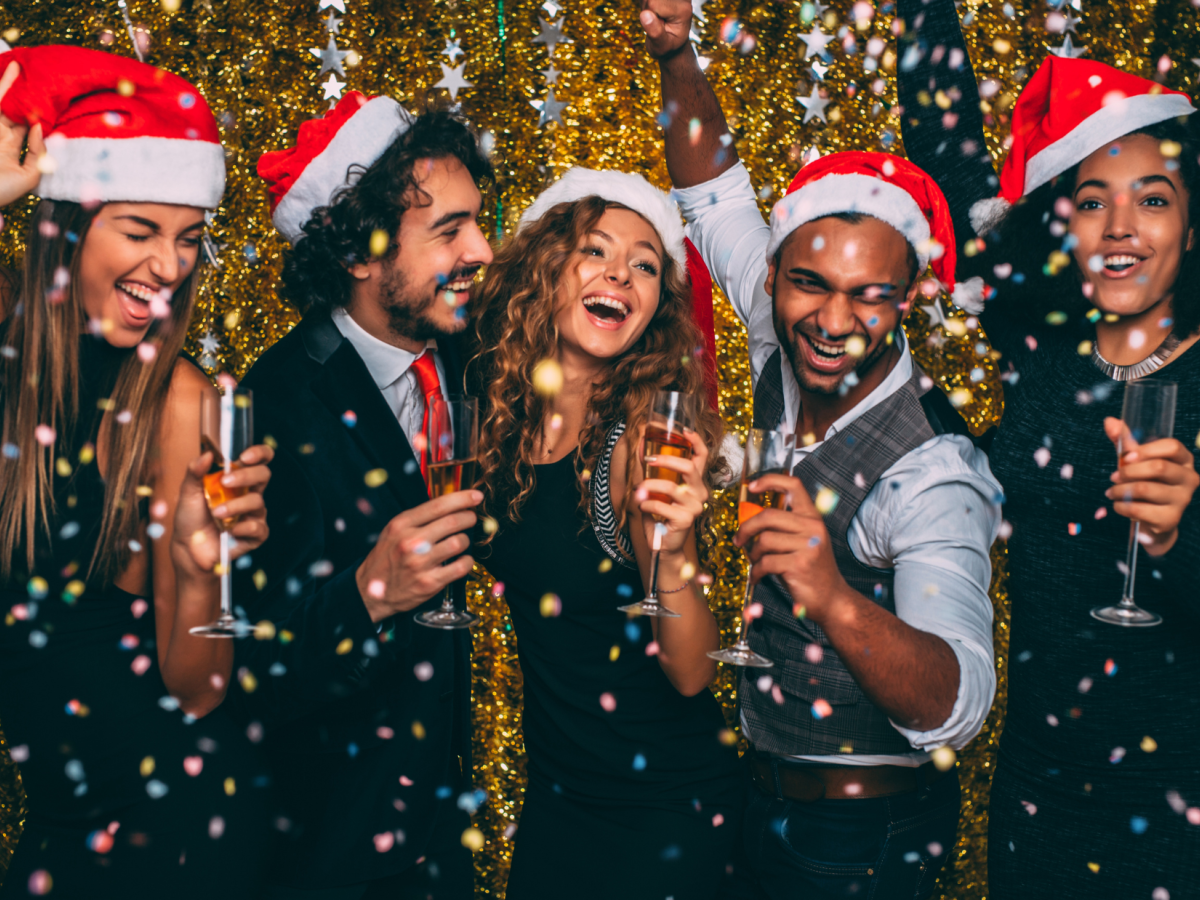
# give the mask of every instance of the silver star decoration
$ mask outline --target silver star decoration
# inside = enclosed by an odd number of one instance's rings
[[[814,22],[812,31],[806,35],[801,35],[800,39],[805,43],[806,47],[805,59],[823,54],[827,45],[834,39],[832,35],[826,35],[820,29],[819,23]]]
[[[1069,9],[1064,12],[1065,22],[1064,31],[1070,31],[1077,34],[1076,27],[1082,20],[1081,17],[1074,16]]]
[[[334,8],[343,13],[346,13],[346,8],[343,0],[320,0],[319,6],[319,10],[323,10],[329,8]]]
[[[565,21],[565,16],[554,23],[550,23],[538,16],[541,29],[541,33],[532,39],[533,43],[544,43],[547,47],[551,59],[558,44],[573,43],[572,39],[564,35],[563,28]]]
[[[328,32],[332,35],[340,35],[340,25],[343,20],[337,17],[332,9],[331,9],[326,17],[325,22]]]
[[[550,85],[556,84],[559,76],[561,72],[555,68],[551,61],[549,68],[544,70],[538,70],[543,75],[545,84]]]
[[[322,64],[320,72],[335,71],[342,76],[346,74],[341,62],[349,55],[349,51],[341,51],[337,47],[333,36],[331,34],[327,47],[323,49],[310,48],[310,52],[321,60]]]
[[[921,306],[920,308],[928,314],[931,327],[946,326],[948,320],[943,311],[940,301],[940,297],[935,297],[931,304]]]
[[[1200,68],[1200,58],[1193,58],[1190,60],[1192,64]]]
[[[212,332],[210,327],[199,340],[198,342],[203,352],[209,355],[215,355],[218,351],[220,347],[220,341]]]
[[[831,101],[820,96],[818,88],[815,84],[809,97],[800,97],[799,102],[806,110],[802,124],[806,124],[815,117],[819,117],[821,121],[827,123],[825,113],[825,109]]]
[[[1072,41],[1071,35],[1066,35],[1062,44],[1058,47],[1052,47],[1048,48],[1050,53],[1061,58],[1075,59],[1080,57],[1087,51],[1088,47],[1075,47]]]
[[[467,62],[465,62],[455,68],[439,63],[443,73],[443,78],[433,86],[437,88],[446,88],[450,93],[452,101],[457,101],[457,92],[463,88],[472,87],[473,83],[467,82],[463,77],[463,71]]]
[[[530,101],[531,105],[540,113],[538,128],[550,121],[554,121],[561,125],[565,125],[560,114],[569,104],[565,102],[560,102],[556,100],[553,87],[550,87],[546,100],[538,100]]]
[[[819,59],[814,61],[807,71],[817,81],[824,81],[829,66],[821,63]]]
[[[452,41],[447,38],[445,47],[440,55],[446,55],[452,64],[456,61],[458,56],[462,56],[463,52],[460,46],[461,39],[456,39]]]
[[[815,11],[815,18],[824,18],[825,12],[829,9],[829,5],[821,3],[820,0],[813,0],[813,4]]]
[[[323,99],[341,99],[343,88],[347,85],[343,82],[338,81],[337,77],[331,72],[327,81],[321,86],[324,92]]]
[[[542,7],[548,14],[552,18],[556,16],[562,8],[553,0],[547,0],[542,5]]]

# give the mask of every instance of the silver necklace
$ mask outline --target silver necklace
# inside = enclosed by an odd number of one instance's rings
[[[1160,369],[1168,360],[1182,341],[1172,333],[1167,336],[1155,351],[1142,361],[1131,365],[1118,365],[1110,362],[1101,355],[1098,348],[1098,341],[1093,344],[1091,359],[1094,365],[1108,377],[1121,382],[1131,381],[1148,375]]]

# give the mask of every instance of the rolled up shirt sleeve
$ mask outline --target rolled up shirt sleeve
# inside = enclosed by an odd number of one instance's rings
[[[765,287],[767,269],[766,250],[771,232],[759,209],[748,171],[740,162],[717,177],[694,187],[674,190],[674,194],[686,221],[688,235],[699,251],[716,282],[728,299],[748,332],[753,380],[755,384],[764,365],[777,346],[772,321],[772,299]]]
[[[1000,485],[993,477],[984,454],[963,437],[942,434],[900,460],[880,479],[852,524],[849,536],[852,551],[864,564],[895,569],[894,594],[896,616],[913,627],[944,639],[956,655],[960,673],[958,692],[951,714],[939,727],[918,731],[892,724],[916,749],[929,750],[946,745],[959,750],[978,734],[990,710],[996,690],[991,603],[988,593],[991,574],[990,550],[1001,524]]]

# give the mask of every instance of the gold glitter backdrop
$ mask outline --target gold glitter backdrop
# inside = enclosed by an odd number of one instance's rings
[[[660,109],[656,66],[643,55],[636,0],[254,0],[132,0],[129,25],[138,39],[148,39],[147,60],[193,80],[218,116],[229,163],[228,190],[211,228],[222,262],[206,279],[187,348],[214,374],[221,369],[240,375],[298,319],[275,295],[282,246],[269,220],[266,193],[252,171],[259,154],[292,141],[301,122],[324,111],[339,82],[368,94],[387,93],[410,107],[451,102],[445,83],[456,86],[463,112],[492,145],[499,180],[485,207],[488,226],[500,239],[543,185],[571,164],[630,169],[668,186],[656,119]],[[805,150],[886,149],[901,153],[895,79],[898,52],[893,27],[893,4],[837,0],[823,9],[801,0],[705,0],[699,48],[766,210],[794,174]],[[478,894],[502,899],[524,782],[520,674],[507,609],[484,572],[477,572],[471,601],[484,620],[474,633],[475,777],[489,797],[475,818],[485,842],[476,853]],[[1073,0],[1061,9],[1081,18],[1071,39],[1092,56],[1188,90],[1198,46],[1195,11],[1187,0],[1135,0],[1120,4]],[[1046,31],[1047,15],[1059,0],[967,0],[960,7],[977,75],[997,79],[1001,90],[991,99],[988,146],[1000,156],[1007,131],[1005,114],[1031,70],[1064,36]],[[986,897],[986,823],[991,769],[1006,698],[1007,602],[1003,588],[1004,554],[996,549],[993,591],[999,688],[995,707],[980,736],[958,756],[964,798],[959,842],[941,881],[941,897],[962,900]],[[926,310],[916,310],[907,327],[920,362],[954,398],[976,431],[997,420],[1003,404],[996,369],[982,335],[961,318],[932,326]],[[0,34],[12,44],[70,43],[133,56],[132,37],[116,0],[0,1]],[[751,400],[744,332],[724,298],[716,298],[722,410],[731,429],[748,426]],[[705,561],[714,577],[710,598],[727,641],[736,629],[745,568],[740,555],[723,542]],[[18,776],[0,735],[0,872],[18,837],[25,804]],[[17,266],[30,202],[5,209],[0,259]],[[352,52],[332,89],[315,53],[329,44],[328,15],[339,19],[336,48]],[[815,26],[833,37],[818,68],[800,38]],[[737,524],[730,495],[716,497],[718,528],[728,536]],[[723,671],[714,689],[731,715],[735,703],[732,673]],[[802,124],[812,89],[829,101],[824,117]]]

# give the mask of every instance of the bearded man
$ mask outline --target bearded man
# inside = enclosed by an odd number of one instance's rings
[[[901,157],[871,152],[836,153],[805,165],[764,224],[747,169],[739,163],[724,116],[688,42],[692,13],[690,0],[642,0],[648,52],[659,61],[666,114],[665,159],[692,239],[747,328],[753,378],[755,427],[795,432],[797,463],[791,473],[762,475],[749,489],[787,493],[791,508],[765,510],[743,523],[734,541],[749,552],[761,615],[749,629],[748,643],[775,666],[743,670],[738,691],[743,733],[752,748],[745,758],[748,800],[743,821],[743,859],[732,896],[743,898],[927,898],[955,840],[960,788],[945,748],[960,749],[980,731],[994,696],[989,550],[1000,525],[1000,489],[982,452],[964,434],[963,421],[911,357],[902,324],[915,303],[935,304],[939,281],[962,298],[954,278],[956,244],[947,202],[929,176]]]
[[[271,494],[273,536],[237,581],[235,598],[258,628],[235,648],[240,688],[230,693],[271,757],[279,808],[272,898],[468,898],[473,896],[471,856],[461,842],[468,820],[470,667],[468,633],[419,627],[413,614],[452,585],[458,595],[474,561],[466,553],[480,493],[469,490],[430,500],[421,474],[422,424],[428,401],[463,391],[459,335],[466,329],[465,307],[476,272],[493,258],[477,222],[482,200],[478,185],[492,177],[491,168],[465,124],[442,110],[413,116],[387,97],[368,99],[355,92],[322,118],[302,124],[296,146],[263,156],[257,168],[270,185],[274,223],[288,241],[281,293],[304,314],[299,324],[260,358],[243,382],[253,390],[257,433],[278,447]]]

